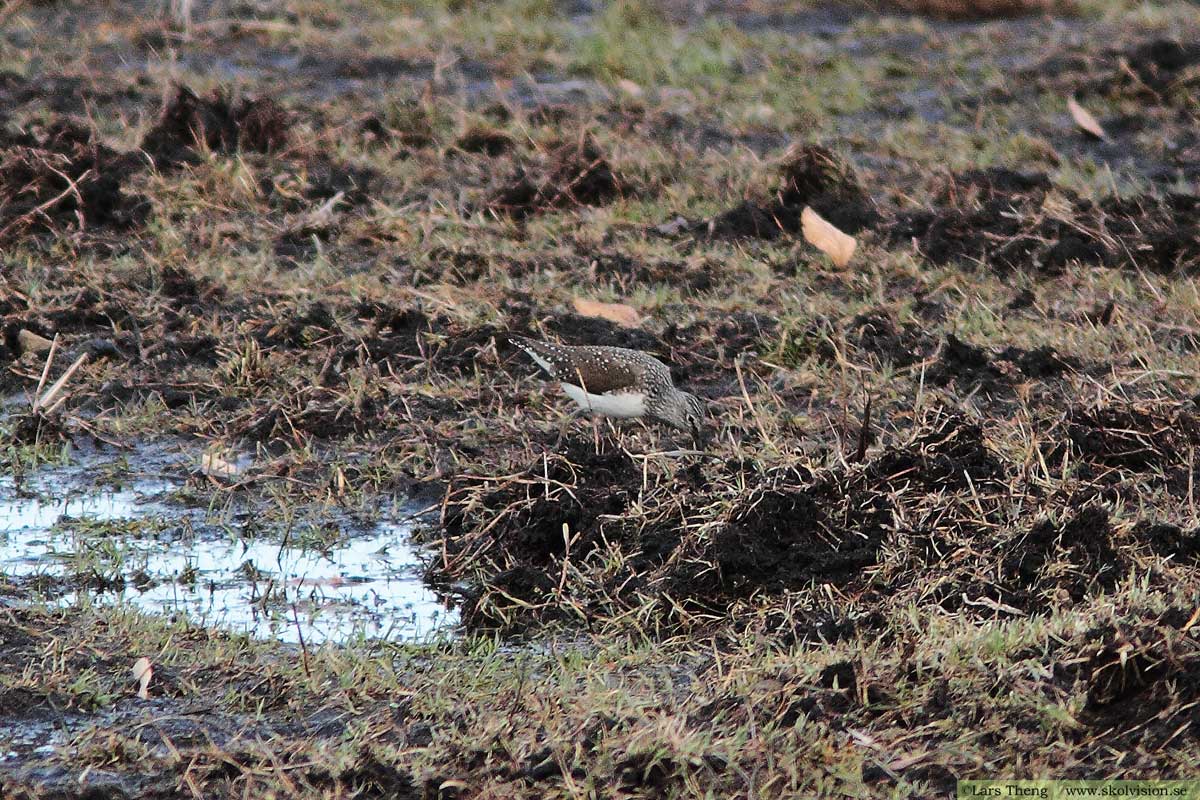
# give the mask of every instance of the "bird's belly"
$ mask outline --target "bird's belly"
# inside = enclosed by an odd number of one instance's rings
[[[645,395],[641,393],[626,393],[592,394],[575,385],[563,383],[562,387],[564,391],[582,410],[610,417],[621,418],[633,418],[645,416]]]

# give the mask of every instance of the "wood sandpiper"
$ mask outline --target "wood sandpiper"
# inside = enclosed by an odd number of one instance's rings
[[[511,342],[525,352],[552,378],[560,382],[563,390],[583,411],[611,418],[652,418],[691,435],[697,444],[703,443],[705,403],[695,395],[676,389],[666,365],[656,358],[641,351],[611,346],[569,346],[534,340],[519,336],[509,336]]]

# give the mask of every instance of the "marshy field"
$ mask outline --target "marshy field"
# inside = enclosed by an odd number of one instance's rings
[[[239,0],[149,2],[7,0],[0,9],[0,788],[3,798],[630,798],[947,797],[962,778],[1193,778],[1200,775],[1200,291],[1200,8],[1187,0],[571,1]],[[710,407],[710,440],[702,452],[665,426],[628,422],[592,426],[506,337],[511,333],[565,343],[617,345],[651,352]],[[800,221],[806,207],[857,242],[848,263],[813,246]]]

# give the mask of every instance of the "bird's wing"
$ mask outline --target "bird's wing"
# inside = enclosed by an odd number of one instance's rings
[[[579,386],[592,395],[638,388],[646,367],[637,361],[622,356],[617,348],[594,346],[573,347],[553,344],[512,335],[511,341],[527,353],[554,379]]]

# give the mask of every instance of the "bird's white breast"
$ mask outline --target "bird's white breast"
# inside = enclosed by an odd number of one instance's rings
[[[591,394],[579,387],[565,382],[561,385],[565,393],[585,411],[616,418],[634,418],[644,416],[646,410],[644,393],[630,393]]]

